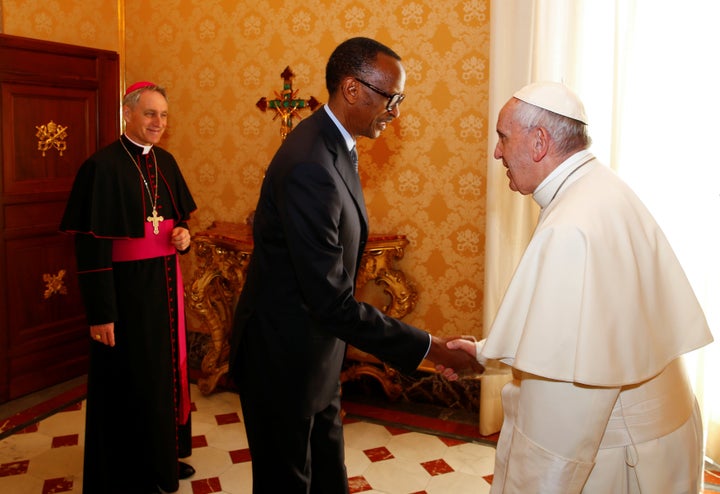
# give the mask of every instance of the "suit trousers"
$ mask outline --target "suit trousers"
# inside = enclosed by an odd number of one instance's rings
[[[334,397],[326,408],[308,417],[303,417],[291,412],[296,408],[289,403],[284,406],[277,406],[277,395],[270,400],[264,399],[270,394],[277,393],[270,384],[264,389],[256,383],[248,383],[236,378],[252,462],[253,494],[348,494],[349,490],[344,455],[344,442],[341,416],[340,383]]]

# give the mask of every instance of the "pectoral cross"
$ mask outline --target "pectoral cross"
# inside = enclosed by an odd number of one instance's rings
[[[158,226],[160,222],[164,221],[164,217],[163,216],[159,216],[157,210],[153,208],[152,215],[153,216],[148,216],[147,219],[148,222],[152,223],[154,228],[153,231],[154,234],[157,235],[159,234],[159,226]]]

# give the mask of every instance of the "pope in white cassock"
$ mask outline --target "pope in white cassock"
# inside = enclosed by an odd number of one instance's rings
[[[504,420],[498,443],[491,493],[613,493],[673,494],[698,492],[701,488],[703,464],[701,417],[680,356],[713,341],[705,317],[682,269],[658,224],[631,189],[586,149],[590,146],[583,103],[564,85],[557,83],[535,83],[520,89],[505,105],[498,116],[495,156],[506,167],[511,190],[532,195],[541,208],[537,227],[510,283],[487,338],[477,343],[455,339],[447,345],[474,353],[481,363],[493,358],[512,366],[514,380],[502,389]]]

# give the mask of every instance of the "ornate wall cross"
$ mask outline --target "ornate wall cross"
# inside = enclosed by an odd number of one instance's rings
[[[284,141],[288,133],[292,130],[294,117],[301,118],[300,114],[300,110],[307,109],[314,111],[321,103],[313,96],[306,100],[297,98],[297,94],[300,90],[293,90],[292,85],[292,81],[294,74],[288,65],[281,74],[283,81],[283,88],[281,93],[275,92],[275,99],[269,100],[264,96],[255,104],[259,109],[264,112],[269,108],[275,111],[274,119],[281,118],[281,139]]]

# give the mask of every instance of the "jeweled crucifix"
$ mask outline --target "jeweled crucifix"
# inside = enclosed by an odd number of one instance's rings
[[[157,210],[153,208],[152,215],[147,217],[147,221],[153,224],[153,233],[156,235],[160,234],[159,233],[159,223],[165,220],[163,216],[159,216]]]
[[[269,100],[264,96],[255,104],[259,109],[264,112],[269,108],[275,110],[276,113],[273,120],[281,116],[281,139],[284,140],[292,129],[293,125],[293,117],[301,118],[299,111],[308,108],[313,112],[321,103],[313,96],[306,100],[296,98],[297,94],[299,90],[293,91],[292,86],[292,81],[294,74],[288,65],[281,74],[283,81],[283,90],[279,94],[275,91],[275,99]]]

